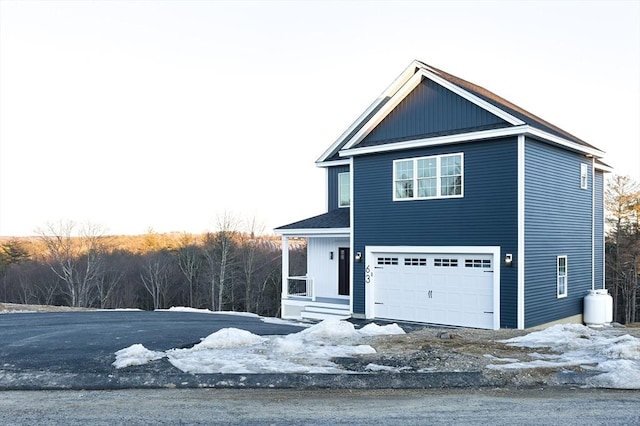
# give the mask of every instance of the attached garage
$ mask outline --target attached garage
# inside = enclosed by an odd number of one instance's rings
[[[499,247],[388,247],[371,247],[366,249],[367,317],[420,322],[457,326],[491,329],[499,329],[499,273]]]

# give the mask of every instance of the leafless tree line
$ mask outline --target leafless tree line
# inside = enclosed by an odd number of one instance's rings
[[[0,300],[11,303],[68,305],[80,307],[157,309],[178,306],[251,312],[266,316],[278,316],[280,311],[281,279],[281,248],[278,239],[261,236],[261,230],[254,219],[241,226],[229,213],[217,217],[217,230],[200,235],[182,234],[173,245],[164,244],[160,235],[150,231],[144,238],[145,250],[137,251],[115,246],[103,227],[92,224],[79,225],[72,222],[59,222],[38,230],[39,253],[30,253],[19,238],[0,243]],[[303,268],[306,261],[304,246],[291,251],[291,262]]]
[[[614,319],[623,323],[640,322],[640,317],[638,308],[639,296],[640,240],[640,186],[630,178],[626,176],[613,176],[609,181],[606,193],[607,223],[608,227],[606,235],[605,255],[606,261],[606,285],[614,299]]]

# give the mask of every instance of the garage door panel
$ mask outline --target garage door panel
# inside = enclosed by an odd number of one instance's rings
[[[474,254],[470,255],[439,253],[381,253],[376,255],[389,263],[391,259],[397,259],[395,264],[377,264],[375,271],[374,281],[375,317],[484,328],[493,328],[493,254]]]

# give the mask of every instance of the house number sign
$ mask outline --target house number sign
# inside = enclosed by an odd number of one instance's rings
[[[365,271],[365,283],[370,283],[372,274],[371,271],[370,265],[367,265]]]

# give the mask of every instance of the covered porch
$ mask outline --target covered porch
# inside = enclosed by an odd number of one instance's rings
[[[281,308],[282,318],[297,319],[311,319],[320,320],[328,318],[349,318],[352,313],[350,267],[350,234],[348,209],[339,209],[328,213],[278,228],[274,231],[282,236],[282,283]],[[306,274],[292,274],[290,266],[290,247],[303,238],[306,242]]]

